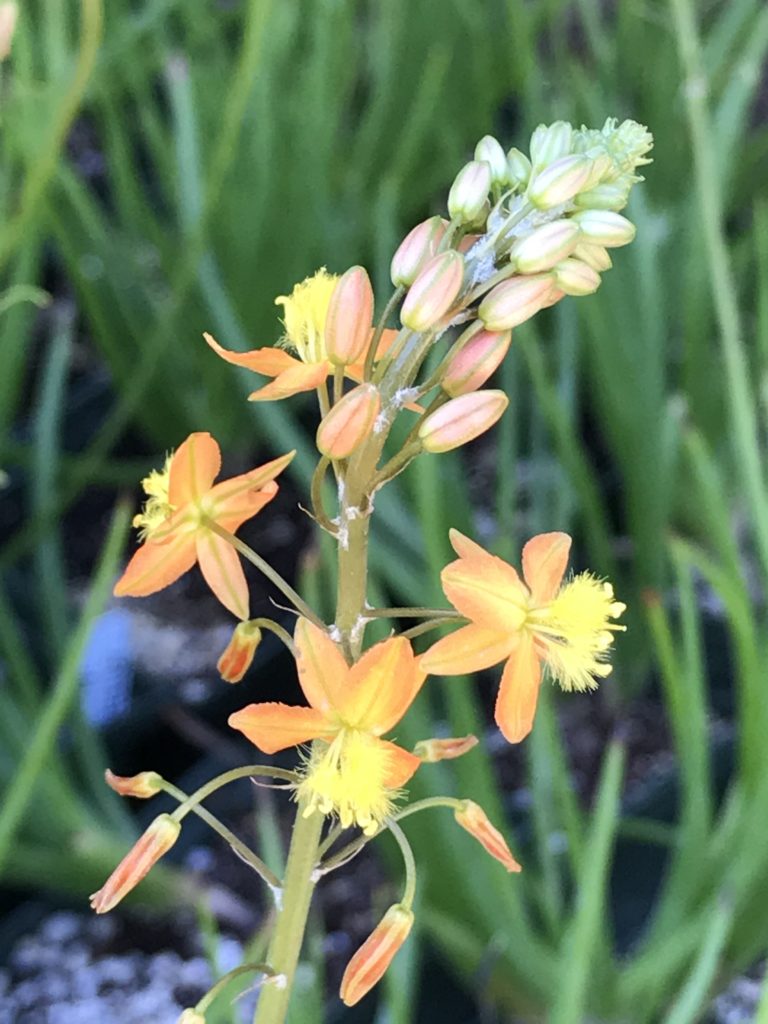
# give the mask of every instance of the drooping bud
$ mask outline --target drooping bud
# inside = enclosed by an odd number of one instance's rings
[[[478,315],[488,330],[495,331],[504,331],[522,323],[537,313],[545,303],[549,292],[554,283],[554,277],[549,273],[526,276],[513,277],[496,285],[485,297],[479,306]]]
[[[391,280],[396,287],[407,287],[411,285],[428,261],[435,257],[447,227],[447,222],[438,216],[433,216],[414,227],[400,244],[391,262]]]
[[[326,318],[325,329],[326,352],[330,361],[336,365],[345,365],[356,362],[364,351],[371,336],[374,296],[369,276],[363,267],[355,266],[346,271],[339,279],[332,294]]]
[[[229,643],[217,662],[217,669],[221,677],[227,682],[234,683],[240,682],[251,665],[256,651],[262,639],[262,633],[259,627],[252,621],[245,621],[239,623],[234,629]]]
[[[481,330],[449,357],[440,383],[443,390],[453,398],[475,391],[486,383],[503,360],[511,342],[511,331],[495,332]]]
[[[448,198],[448,212],[453,220],[463,224],[473,224],[477,221],[485,206],[491,186],[492,174],[490,165],[483,160],[476,160],[468,163],[460,170],[451,187]]]
[[[193,1008],[188,1008],[183,1010],[177,1021],[177,1024],[206,1024],[206,1017]]]
[[[481,807],[473,801],[466,799],[455,813],[455,820],[477,840],[489,854],[497,860],[510,872],[518,872],[522,870],[521,866],[515,859],[502,835],[492,824]]]
[[[18,4],[14,2],[4,2],[0,4],[0,61],[4,60],[10,53],[18,16]]]
[[[547,209],[566,202],[576,196],[587,183],[591,177],[592,163],[587,156],[579,154],[569,154],[558,159],[547,165],[532,178],[527,189],[527,195],[530,201],[540,209]]]
[[[416,743],[413,753],[425,763],[436,763],[440,761],[459,757],[466,753],[478,744],[478,738],[471,734],[464,737],[450,738],[434,738]]]
[[[433,326],[451,309],[459,294],[463,283],[464,267],[464,258],[454,250],[449,250],[436,256],[425,265],[411,287],[403,303],[400,316],[403,325],[414,331],[424,331]]]
[[[109,787],[122,796],[128,796],[143,799],[149,799],[161,791],[162,783],[162,778],[158,773],[151,771],[145,771],[131,777],[123,777],[115,774],[109,768],[105,772],[105,779]]]
[[[503,185],[507,183],[507,157],[501,145],[495,137],[486,134],[478,143],[474,152],[475,161],[484,161],[490,166],[492,183],[496,185]]]
[[[612,267],[612,260],[607,250],[602,246],[587,242],[580,241],[571,254],[572,257],[580,260],[598,272],[604,272],[608,270]]]
[[[352,1006],[361,1000],[380,980],[390,965],[394,957],[406,940],[412,927],[414,916],[411,910],[402,904],[394,904],[386,913],[375,929],[353,956],[346,968],[341,982],[340,995],[345,1005]]]
[[[527,156],[520,150],[513,147],[507,152],[507,180],[513,188],[524,189],[527,185],[530,178],[531,170],[531,163]]]
[[[98,914],[105,913],[113,909],[143,879],[162,856],[169,851],[178,838],[181,828],[180,823],[167,814],[162,814],[153,821],[126,856],[112,873],[102,888],[90,897],[91,908]]]
[[[509,253],[510,261],[521,274],[531,274],[551,269],[555,265],[568,257],[578,242],[580,235],[580,228],[568,219],[560,219],[542,225],[515,242]]]
[[[558,121],[550,125],[539,125],[532,134],[530,145],[530,156],[533,168],[537,171],[570,152],[573,132],[572,126],[568,122]]]
[[[609,210],[617,212],[623,209],[627,204],[631,186],[631,182],[617,182],[609,183],[605,182],[582,192],[574,198],[574,203],[578,209],[594,209]]]
[[[373,383],[365,383],[357,386],[336,403],[322,420],[317,430],[316,441],[318,449],[325,455],[332,459],[344,459],[353,453],[370,435],[375,421],[381,409],[381,400],[378,388]]]
[[[446,452],[473,440],[485,432],[496,423],[506,409],[509,400],[504,392],[499,390],[473,392],[454,398],[426,417],[419,428],[418,435],[425,450],[434,453]]]
[[[591,209],[574,213],[571,219],[578,224],[581,230],[583,240],[595,244],[609,248],[622,246],[631,243],[636,233],[635,225],[622,215],[613,211]]]
[[[557,265],[554,270],[557,287],[567,295],[576,296],[583,296],[594,293],[598,288],[601,282],[599,273],[581,260],[570,258]]]

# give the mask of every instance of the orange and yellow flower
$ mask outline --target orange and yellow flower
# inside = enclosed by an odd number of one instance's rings
[[[449,675],[477,671],[505,661],[495,711],[496,722],[509,742],[520,742],[532,729],[543,664],[563,689],[581,691],[597,687],[597,680],[605,677],[612,671],[607,659],[614,632],[626,628],[613,622],[625,609],[625,605],[615,600],[611,584],[584,572],[563,583],[571,544],[569,535],[557,532],[537,535],[524,546],[522,555],[523,581],[513,567],[454,529],[449,536],[459,559],[446,566],[441,575],[444,592],[453,606],[471,622],[434,644],[420,660],[421,667],[432,674]]]
[[[421,764],[420,758],[389,741],[380,738],[401,720],[425,680],[407,638],[394,637],[372,646],[351,668],[326,632],[304,618],[298,618],[294,637],[299,680],[310,707],[299,707],[276,703],[252,704],[230,716],[229,723],[267,754],[315,740],[296,793],[305,806],[305,817],[316,811],[337,816],[344,827],[356,825],[371,835],[392,812],[398,792]]]
[[[148,497],[142,512],[134,518],[133,525],[139,529],[143,543],[135,553],[114,588],[115,596],[147,596],[172,584],[197,563],[213,593],[238,619],[247,620],[249,616],[248,588],[238,554],[230,544],[209,527],[213,522],[232,533],[264,507],[279,491],[274,479],[293,459],[292,452],[239,476],[213,484],[221,465],[220,448],[209,433],[199,432],[190,435],[173,455],[169,456],[162,471],[154,471],[141,482]]]

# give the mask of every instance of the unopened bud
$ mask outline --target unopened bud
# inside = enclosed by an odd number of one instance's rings
[[[571,219],[580,226],[582,234],[582,240],[609,248],[622,246],[630,243],[635,237],[636,229],[633,223],[620,214],[613,211],[591,209],[574,213]]]
[[[375,421],[381,409],[380,393],[373,383],[364,383],[354,388],[336,403],[322,420],[318,428],[316,438],[317,447],[323,454],[332,459],[344,459],[353,453],[371,433]]]
[[[569,154],[558,159],[547,165],[533,177],[528,186],[527,195],[531,202],[540,209],[546,209],[566,202],[576,196],[587,183],[591,175],[592,162],[584,155],[576,154]]]
[[[555,265],[568,257],[577,244],[580,236],[580,228],[568,219],[560,219],[542,225],[515,242],[509,253],[510,261],[520,274],[531,274],[551,269]]]
[[[594,293],[598,288],[601,282],[600,274],[581,260],[570,258],[557,265],[554,270],[557,287],[566,294],[573,296],[582,296]]]
[[[474,224],[484,209],[491,186],[492,174],[490,165],[484,161],[476,160],[468,163],[460,170],[451,187],[448,198],[448,212],[453,220],[463,224]]]
[[[374,297],[369,277],[364,267],[356,266],[346,271],[338,280],[331,296],[325,323],[324,333],[326,352],[330,361],[338,366],[354,363],[363,353],[371,337]]]
[[[515,859],[501,833],[493,826],[480,806],[471,800],[465,800],[455,814],[456,821],[477,840],[489,854],[497,860],[510,872],[518,872],[522,870],[521,866]]]
[[[146,771],[131,777],[123,777],[115,774],[108,768],[105,772],[105,779],[110,788],[122,796],[129,796],[141,799],[151,798],[161,790],[162,784],[162,778],[158,773],[151,771]]]
[[[396,904],[389,908],[379,924],[353,956],[346,968],[341,982],[340,995],[345,1005],[352,1006],[361,1000],[380,980],[409,935],[414,919],[412,911],[402,904]]]
[[[565,296],[565,292],[558,288],[553,286],[542,306],[542,310],[552,307]]]
[[[410,289],[403,303],[400,316],[403,325],[414,331],[421,332],[435,325],[451,308],[458,297],[463,283],[464,267],[464,258],[455,250],[449,250],[436,256],[425,265]]]
[[[594,187],[580,193],[574,201],[577,208],[583,209],[610,210],[616,212],[620,211],[627,205],[631,183],[612,182],[599,184]]]
[[[0,61],[4,60],[10,53],[18,16],[18,4],[14,2],[4,2],[0,4]]]
[[[206,1024],[206,1017],[193,1008],[187,1008],[182,1012],[177,1021],[177,1024]]]
[[[602,246],[591,243],[580,241],[571,254],[572,257],[580,260],[598,272],[604,272],[612,268],[612,260],[607,250]]]
[[[485,161],[490,167],[492,184],[503,185],[507,183],[507,160],[506,155],[501,145],[495,137],[486,134],[478,143],[474,152],[475,161]]]
[[[566,122],[558,121],[550,125],[539,125],[532,134],[530,145],[530,156],[533,167],[537,171],[570,152],[573,132],[571,125]]]
[[[527,156],[520,150],[513,147],[507,152],[507,180],[513,188],[523,189],[527,186],[531,172],[531,163]]]
[[[180,823],[167,814],[162,814],[153,821],[126,856],[112,873],[102,888],[90,897],[91,908],[97,913],[105,913],[111,910],[143,879],[162,856],[169,851],[178,838],[181,828]]]
[[[425,450],[434,453],[446,452],[473,440],[485,432],[497,422],[508,405],[508,399],[505,393],[499,390],[473,392],[454,398],[427,416],[419,428],[418,435]]]
[[[477,737],[473,735],[468,735],[464,737],[452,738],[434,738],[418,742],[415,746],[413,753],[425,763],[436,763],[443,760],[454,759],[463,755],[476,746],[479,742]]]
[[[496,285],[485,297],[479,306],[478,315],[489,331],[501,331],[509,329],[526,321],[542,308],[554,280],[550,273],[513,277]]]
[[[391,262],[391,280],[396,287],[406,287],[411,285],[427,262],[435,256],[447,228],[447,222],[438,216],[433,216],[414,227],[400,244]]]
[[[240,682],[251,665],[256,651],[262,639],[262,633],[259,627],[252,621],[245,621],[238,624],[233,631],[230,641],[217,662],[217,669],[221,677],[226,681],[232,683]]]
[[[440,382],[442,389],[452,398],[475,391],[486,383],[503,360],[511,342],[511,331],[495,332],[481,330],[449,357]]]

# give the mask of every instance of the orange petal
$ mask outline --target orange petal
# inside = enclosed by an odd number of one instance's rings
[[[246,521],[254,516],[273,499],[279,489],[275,482],[265,485],[263,490],[242,493],[229,499],[223,506],[217,506],[214,517],[215,521],[224,528],[233,533]]]
[[[273,754],[289,747],[302,744],[321,737],[329,737],[333,731],[324,715],[315,709],[303,707],[295,707],[275,702],[251,704],[229,716],[228,722],[230,726],[240,731],[253,743],[266,754]]]
[[[295,365],[280,373],[273,382],[249,395],[249,401],[259,401],[278,400],[302,392],[313,390],[324,382],[329,374],[330,364],[326,362],[306,364],[295,361]]]
[[[454,550],[459,557],[467,560],[478,559],[484,562],[493,557],[488,551],[455,528],[449,529],[449,540]]]
[[[316,626],[306,618],[299,617],[296,624],[294,635],[297,669],[301,687],[310,705],[317,710],[329,715],[338,708],[343,699],[343,692],[347,685],[349,668],[342,654],[325,631]]]
[[[405,750],[396,744],[385,740],[377,741],[385,748],[388,754],[388,762],[385,786],[391,789],[399,789],[411,778],[419,766],[423,763],[421,758]]]
[[[460,613],[484,628],[498,632],[512,633],[519,629],[525,619],[527,608],[527,595],[514,569],[500,559],[484,553],[484,558],[458,559],[444,568],[441,575],[443,589],[448,599]]]
[[[274,377],[301,363],[284,350],[272,347],[261,348],[245,352],[235,352],[224,349],[209,333],[204,333],[204,338],[211,348],[224,360],[234,365],[240,366],[269,377]]]
[[[419,668],[409,641],[403,637],[393,637],[371,647],[350,670],[348,683],[342,695],[344,700],[339,706],[340,713],[350,724],[379,735],[387,732],[399,721],[415,698],[427,674]]]
[[[197,432],[190,435],[175,452],[171,461],[169,477],[169,501],[176,509],[188,503],[198,501],[203,494],[209,490],[220,469],[221,457],[219,446],[208,432]]]
[[[152,594],[168,586],[177,580],[193,566],[197,559],[194,535],[189,532],[176,534],[160,545],[148,540],[134,553],[123,574],[114,587],[115,597],[126,596],[140,597]]]
[[[511,656],[504,669],[495,708],[495,719],[502,733],[509,742],[514,743],[520,742],[531,730],[535,714],[541,676],[541,667],[539,658],[534,648],[533,640],[528,634],[524,634],[517,648]]]
[[[197,535],[196,543],[198,560],[204,577],[210,588],[223,605],[242,621],[249,619],[249,598],[248,589],[239,556],[235,550],[226,540],[206,530],[202,530]]]
[[[560,532],[552,532],[535,536],[526,543],[522,553],[523,575],[536,604],[546,603],[554,598],[560,585],[567,566],[572,541],[568,534]]]
[[[420,659],[420,665],[427,673],[439,675],[455,675],[478,671],[496,664],[506,659],[517,642],[517,636],[508,632],[499,632],[473,624],[462,627],[436,642]]]

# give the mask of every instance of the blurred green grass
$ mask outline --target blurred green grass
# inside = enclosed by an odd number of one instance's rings
[[[0,466],[27,479],[29,517],[0,555],[5,572],[33,557],[49,676],[66,664],[71,615],[60,515],[98,480],[131,482],[137,469],[113,453],[128,429],[159,455],[192,429],[210,429],[226,449],[299,447],[295,471],[304,486],[312,469],[310,440],[291,408],[241,402],[249,382],[214,358],[199,337],[206,328],[233,348],[270,343],[278,333],[272,298],[321,265],[367,264],[384,299],[389,256],[412,222],[439,209],[448,183],[485,131],[523,148],[536,123],[563,118],[599,124],[609,114],[643,121],[656,135],[655,159],[630,211],[639,239],[618,256],[599,293],[519,329],[501,380],[514,400],[500,428],[497,472],[482,494],[466,493],[465,455],[419,462],[377,507],[376,585],[407,601],[437,599],[432,580],[446,560],[447,525],[467,528],[481,506],[501,555],[515,559],[522,539],[539,529],[570,529],[579,540],[579,559],[613,579],[630,604],[630,629],[603,697],[620,706],[657,678],[674,741],[683,797],[674,829],[619,818],[623,758],[620,738],[607,750],[594,811],[588,815],[572,795],[567,757],[550,700],[526,749],[534,819],[522,876],[512,882],[473,856],[449,819],[412,824],[427,873],[422,932],[453,961],[476,996],[533,1020],[697,1021],[710,991],[766,952],[768,859],[758,826],[768,815],[764,744],[768,713],[761,676],[768,641],[762,605],[768,573],[768,505],[764,472],[766,358],[768,354],[768,218],[765,53],[768,46],[768,9],[758,0],[617,4],[444,0],[262,0],[216,5],[203,0],[24,3],[10,61],[1,66],[0,291],[36,286],[55,296],[51,314],[21,300],[0,314]],[[633,827],[669,847],[666,879],[646,933],[628,955],[617,953],[610,934],[608,881],[614,843]],[[107,366],[116,401],[79,451],[61,452],[59,432],[75,336]],[[713,791],[709,702],[723,665],[731,676],[738,736],[735,768],[722,803]],[[0,630],[0,651],[13,684],[7,718],[31,734],[39,697],[29,684],[29,657],[10,607]],[[471,795],[502,821],[505,808],[489,762],[479,752],[427,781]],[[472,691],[450,684],[440,702],[457,732],[482,719]],[[714,615],[701,601],[704,590],[721,605],[728,655],[708,664]],[[421,705],[410,728],[415,736],[429,733],[434,709]],[[333,570],[326,553],[313,586],[327,594]],[[413,1020],[413,1004],[395,1000],[391,1020]],[[2,775],[12,791],[14,766],[5,756]]]

